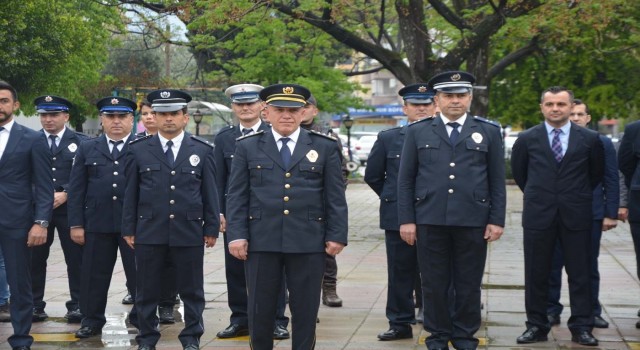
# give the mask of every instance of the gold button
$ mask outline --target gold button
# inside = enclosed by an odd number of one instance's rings
[[[289,214],[289,210],[284,210],[283,214],[284,212],[284,215],[288,215]]]
[[[171,175],[175,175],[177,173],[175,171],[171,171]]]
[[[191,171],[191,174],[195,174],[195,171]]]
[[[249,219],[252,220],[254,218],[251,216],[249,216]]]
[[[56,168],[52,168],[52,171],[56,171]]]
[[[170,204],[173,204],[171,205],[175,204],[175,201],[174,200],[170,200]]]
[[[455,167],[455,164],[456,163],[452,162],[448,165],[450,165],[450,167]]]
[[[55,182],[56,180],[54,177],[53,181]]]
[[[455,180],[455,175],[450,175],[449,178],[453,180],[454,178]]]
[[[113,200],[117,200],[117,196],[113,196],[112,198]]]
[[[261,169],[261,166],[259,165],[258,164],[257,169]]]
[[[98,164],[96,163],[95,161],[93,164],[94,166]]]
[[[114,176],[117,176],[118,174],[117,170],[116,172],[113,173]]]
[[[113,188],[117,188],[117,184],[115,182],[112,186]]]
[[[114,164],[118,165],[120,163],[118,161],[114,161]]]
[[[170,214],[169,218],[172,219],[176,218],[175,217],[175,215],[174,214]]]
[[[291,173],[287,172],[286,174],[285,172],[285,177],[288,178],[292,177],[291,176]]]
[[[55,160],[58,158],[54,157],[51,159]]]
[[[449,193],[451,194],[455,192],[454,191],[453,189],[449,189],[448,192]]]
[[[173,185],[171,185],[170,188],[171,190],[175,190],[175,186]]]
[[[290,184],[285,184],[285,189],[289,189],[291,187]]]
[[[282,199],[284,199],[284,201],[289,201],[289,198],[290,197],[286,196]]]

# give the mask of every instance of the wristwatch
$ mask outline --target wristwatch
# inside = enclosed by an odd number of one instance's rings
[[[43,228],[47,228],[49,226],[49,222],[45,220],[35,220],[35,223],[39,225]]]

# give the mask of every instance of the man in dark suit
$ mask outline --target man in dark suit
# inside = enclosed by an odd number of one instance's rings
[[[47,230],[53,207],[53,184],[51,180],[52,173],[47,156],[46,144],[41,134],[16,123],[13,116],[20,106],[16,90],[8,83],[0,80],[0,178],[0,210],[3,214],[0,218],[0,248],[4,256],[7,276],[11,294],[10,307],[12,324],[14,333],[7,339],[13,350],[29,350],[34,338],[29,334],[32,324],[33,302],[31,279],[31,248],[45,243],[47,238]]]
[[[387,258],[388,280],[386,314],[391,328],[377,336],[381,340],[393,340],[413,337],[411,324],[415,323],[413,295],[415,277],[419,272],[416,249],[415,245],[408,245],[400,236],[398,218],[397,193],[398,189],[397,184],[401,153],[408,125],[380,132],[370,152],[365,171],[364,181],[380,196],[380,228],[385,229],[385,239]],[[403,111],[407,117],[408,124],[434,115],[436,108],[433,98],[435,93],[427,88],[427,84],[422,83],[405,86],[399,92],[404,101]]]
[[[292,315],[292,349],[313,349],[315,342],[315,332],[326,253],[337,255],[347,243],[347,207],[341,169],[341,155],[334,139],[321,134],[304,130],[300,128],[306,102],[310,94],[309,89],[293,84],[276,84],[262,90],[259,97],[267,103],[265,114],[273,129],[252,134],[238,140],[232,166],[227,202],[227,231],[231,255],[245,261],[249,305],[248,309],[251,347],[255,350],[272,350],[273,344],[274,315],[284,271],[290,296],[289,305]]]
[[[34,308],[33,317],[34,322],[44,321],[48,316],[45,310],[46,303],[44,299],[47,264],[50,248],[53,243],[55,232],[57,230],[67,267],[68,284],[71,300],[66,302],[67,312],[64,317],[69,323],[80,323],[82,318],[79,305],[82,258],[82,246],[71,240],[67,214],[67,192],[72,164],[77,150],[82,141],[88,139],[86,135],[73,131],[65,126],[69,119],[69,110],[72,106],[71,102],[61,97],[48,95],[35,98],[34,104],[39,115],[42,127],[42,133],[49,147],[47,155],[53,175],[54,192],[53,215],[48,228],[47,241],[44,245],[34,247],[32,253],[32,266],[31,271]]]
[[[600,276],[598,266],[598,259],[602,232],[616,227],[620,199],[619,176],[616,151],[610,138],[603,135],[598,135],[604,147],[605,170],[603,182],[598,184],[593,192],[593,222],[591,231],[590,280],[592,309],[594,317],[594,328],[608,328],[609,323],[601,317],[602,309],[599,299]],[[549,281],[549,296],[547,313],[551,326],[559,324],[563,306],[560,301],[562,278],[562,270],[564,263],[561,244],[558,240],[555,246],[551,273]],[[578,126],[587,127],[591,119],[587,105],[578,99],[574,99],[574,105],[570,114],[570,120]]]
[[[81,293],[80,298],[80,308],[83,316],[81,327],[75,334],[77,338],[87,338],[101,333],[102,328],[106,322],[105,313],[109,288],[119,249],[128,282],[135,283],[135,266],[124,261],[134,261],[133,251],[121,237],[122,208],[126,175],[125,168],[125,155],[130,141],[134,139],[131,133],[133,122],[133,113],[137,107],[136,102],[120,97],[106,97],[96,102],[104,132],[100,137],[84,141],[79,147],[73,164],[68,192],[68,210],[69,224],[73,241],[83,246]],[[137,327],[137,318],[135,305],[129,314],[129,321]]]
[[[604,153],[602,143],[596,132],[570,123],[569,119],[574,97],[571,91],[562,87],[551,87],[542,92],[540,108],[546,122],[520,133],[513,147],[511,163],[514,180],[524,193],[524,208],[522,216],[522,224],[524,231],[525,273],[525,306],[527,314],[527,330],[517,339],[517,343],[530,343],[546,341],[550,326],[547,316],[547,305],[552,258],[556,241],[560,241],[567,273],[569,277],[569,289],[571,304],[571,316],[568,321],[568,326],[572,333],[572,340],[582,345],[595,346],[598,342],[591,333],[593,326],[593,316],[591,304],[590,271],[584,266],[590,266],[593,189],[603,180],[604,166]]]
[[[215,170],[213,146],[206,141],[183,131],[188,122],[187,104],[191,99],[190,95],[179,90],[165,89],[151,92],[147,97],[156,113],[159,134],[138,139],[130,144],[126,169],[128,175],[125,194],[122,223],[122,235],[131,248],[135,249],[137,276],[135,305],[139,313],[140,332],[136,339],[140,350],[153,350],[160,337],[156,312],[160,299],[167,257],[175,264],[178,290],[184,304],[185,316],[185,327],[178,336],[185,350],[199,350],[200,338],[204,332],[202,315],[205,303],[203,281],[204,246],[214,247],[220,228],[218,196],[215,181]]]
[[[474,77],[467,72],[453,71],[435,75],[427,85],[436,91],[435,101],[442,112],[433,118],[426,118],[408,126],[401,157],[398,184],[398,216],[401,238],[410,245],[416,244],[422,282],[424,309],[424,328],[430,333],[425,342],[429,349],[447,349],[449,340],[456,349],[476,349],[478,342],[474,335],[481,325],[481,286],[488,243],[499,239],[503,232],[506,202],[504,157],[500,127],[485,119],[468,115],[467,111],[471,103]]]
[[[215,138],[216,183],[220,197],[220,206],[221,232],[226,232],[226,199],[231,168],[236,146],[236,139],[260,131],[269,131],[269,126],[260,119],[260,114],[264,107],[264,103],[259,99],[259,93],[264,87],[254,84],[238,84],[225,89],[225,94],[231,101],[231,108],[239,124],[221,129]],[[232,338],[249,334],[247,304],[247,293],[244,262],[232,256],[227,249],[224,249],[225,255],[225,271],[227,286],[228,305],[232,313],[230,317],[230,326],[217,333],[217,338]],[[283,284],[275,317],[274,339],[286,339],[290,337],[287,327],[289,320],[284,314],[286,306],[285,297],[286,291]],[[224,239],[225,247],[229,244],[226,233]]]

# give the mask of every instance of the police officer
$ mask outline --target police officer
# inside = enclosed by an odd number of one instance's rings
[[[259,93],[264,87],[254,84],[238,84],[225,89],[225,94],[231,101],[231,109],[238,120],[239,124],[221,129],[215,138],[216,182],[220,196],[220,206],[221,232],[226,232],[226,197],[231,166],[236,146],[236,139],[260,131],[267,131],[270,127],[261,120],[260,116],[265,104],[260,100]],[[232,338],[249,334],[248,323],[246,281],[245,277],[244,262],[232,256],[225,248],[225,272],[227,284],[228,305],[232,313],[230,317],[230,326],[217,333],[217,338]],[[290,337],[287,327],[289,319],[284,314],[286,306],[285,297],[286,290],[282,286],[276,314],[273,339],[286,339]],[[225,247],[229,244],[225,233],[224,237]]]
[[[252,350],[273,349],[272,331],[274,323],[273,319],[284,270],[290,295],[289,304],[292,315],[292,349],[312,349],[315,344],[316,321],[320,300],[320,287],[324,272],[326,253],[337,255],[347,243],[347,207],[341,169],[341,155],[334,140],[324,135],[300,129],[300,124],[305,112],[304,106],[310,94],[309,89],[293,84],[275,84],[262,90],[259,97],[267,103],[265,113],[272,126],[270,131],[255,133],[238,140],[232,166],[227,203],[227,218],[229,249],[233,256],[245,261],[249,302],[249,327]]]
[[[138,139],[130,144],[126,167],[127,179],[122,222],[122,235],[131,248],[135,249],[137,277],[135,305],[139,311],[140,332],[136,339],[140,350],[153,350],[160,337],[156,312],[160,299],[166,260],[168,256],[176,267],[178,291],[184,304],[185,326],[179,336],[184,349],[192,350],[199,349],[200,338],[204,332],[202,315],[204,308],[203,269],[204,247],[214,247],[220,227],[218,198],[215,181],[215,170],[213,146],[206,141],[184,132],[188,121],[187,104],[191,99],[191,95],[178,90],[164,89],[151,92],[147,97],[156,113],[159,134]]]
[[[424,327],[430,334],[425,341],[428,349],[447,349],[449,340],[456,349],[477,349],[478,340],[474,336],[481,323],[480,289],[488,242],[498,240],[502,234],[505,218],[505,168],[500,127],[482,118],[467,115],[472,98],[472,85],[475,79],[471,74],[459,70],[437,74],[427,84],[436,91],[435,101],[442,113],[414,123],[408,127],[402,153],[398,181],[398,215],[401,239],[413,246],[416,242],[424,296]],[[449,301],[449,288],[452,282],[454,299]],[[448,309],[453,304],[453,313]]]
[[[133,125],[133,113],[137,107],[136,102],[120,97],[105,97],[97,102],[104,133],[100,136],[81,143],[77,150],[68,190],[68,214],[72,240],[83,246],[81,293],[80,298],[80,308],[84,316],[80,329],[74,334],[79,338],[85,338],[100,334],[106,321],[105,314],[109,287],[119,249],[129,283],[135,282],[135,265],[124,263],[134,261],[133,251],[121,237],[122,208],[126,175],[125,170],[125,156],[129,142],[135,138],[131,133]],[[137,320],[136,309],[134,305],[129,316],[129,321],[136,326]]]
[[[47,154],[53,176],[54,194],[53,212],[52,219],[47,229],[47,242],[43,245],[35,247],[32,251],[32,263],[31,270],[33,297],[34,304],[33,317],[34,322],[44,321],[48,316],[45,310],[46,303],[43,299],[45,290],[47,262],[56,229],[58,233],[67,268],[69,289],[71,300],[66,302],[67,312],[64,317],[69,323],[80,323],[82,316],[79,305],[81,277],[82,253],[82,246],[71,240],[67,214],[67,192],[73,159],[79,146],[82,141],[89,138],[85,135],[74,131],[64,126],[69,120],[69,110],[72,106],[71,102],[61,97],[48,95],[38,97],[33,101],[41,121],[43,135],[47,141],[49,150]]]
[[[386,314],[391,328],[377,336],[381,340],[394,340],[412,337],[412,331],[411,324],[415,323],[413,293],[416,276],[419,272],[415,245],[409,245],[400,237],[398,220],[397,191],[398,172],[400,164],[400,158],[408,125],[380,132],[370,152],[365,171],[364,181],[380,196],[380,228],[385,229],[385,238],[387,258],[388,280]],[[428,84],[420,83],[406,86],[398,92],[404,101],[403,111],[409,124],[434,115],[436,108],[433,98],[435,91],[428,89]],[[418,286],[416,295],[421,299],[421,286]],[[419,317],[422,313],[420,308]]]

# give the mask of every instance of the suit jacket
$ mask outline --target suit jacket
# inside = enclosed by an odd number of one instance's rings
[[[84,227],[85,232],[106,233],[120,233],[122,218],[122,209],[126,178],[125,165],[125,157],[131,140],[135,139],[133,133],[126,139],[117,159],[113,160],[105,134],[96,138],[87,140],[80,144],[71,172],[70,184],[68,188],[68,198],[67,202],[69,227]]]
[[[598,184],[594,190],[593,195],[593,203],[592,207],[594,220],[601,220],[606,217],[613,219],[617,219],[620,197],[619,177],[617,157],[616,151],[612,142],[607,136],[598,135],[603,145],[604,155],[604,165],[605,163],[604,175],[602,183]]]
[[[379,196],[380,200],[379,216],[380,220],[380,228],[386,230],[399,230],[398,217],[397,194],[398,175],[403,144],[408,126],[394,128],[380,132],[377,139],[372,148],[369,155],[365,171],[364,180],[374,191]]]
[[[236,145],[236,139],[243,136],[238,125],[226,127],[220,130],[214,139],[215,150],[214,148],[216,172],[216,178],[217,190],[220,197],[220,201],[219,206],[222,214],[226,214],[226,200],[228,193],[228,188],[229,178],[231,170],[231,166],[235,151]],[[271,128],[266,122],[260,122],[259,130],[267,131]]]
[[[302,129],[294,150],[289,167],[285,169],[272,132],[262,132],[239,139],[236,144],[236,151],[232,165],[227,204],[228,240],[247,239],[249,243],[249,251],[294,253],[317,253],[324,252],[326,240],[347,244],[347,205],[341,171],[341,156],[334,140],[324,135]]]
[[[435,225],[473,227],[483,227],[489,224],[504,226],[506,205],[505,167],[501,133],[499,126],[482,118],[468,116],[463,126],[456,143],[452,145],[441,117],[423,119],[408,126],[400,163],[398,182],[398,212],[399,224],[409,223]]]
[[[47,156],[47,145],[40,133],[14,122],[9,135],[8,141],[0,162],[0,188],[0,227],[12,229],[28,229],[33,225],[35,220],[50,220],[53,206],[53,184],[51,180],[52,173]]]
[[[626,197],[627,201],[626,205],[629,211],[629,221],[635,223],[640,222],[640,162],[638,161],[640,156],[640,122],[633,122],[625,127],[625,132],[619,147],[618,155],[619,169],[623,174],[626,187],[628,191]]]
[[[593,191],[597,184],[602,181],[604,172],[604,152],[602,142],[596,132],[571,123],[567,150],[559,166],[553,155],[544,123],[520,133],[512,149],[511,163],[514,180],[524,193],[524,208],[522,218],[522,224],[525,229],[543,230],[549,228],[557,214],[569,230],[590,230],[593,218],[592,209]]]
[[[124,214],[122,220],[122,236],[135,236],[135,242],[143,244],[160,244],[172,246],[204,246],[204,236],[218,236],[220,222],[219,217],[218,196],[216,188],[213,146],[207,142],[185,132],[183,140],[173,166],[169,165],[158,135],[150,136],[131,142],[128,152],[126,169],[127,179],[124,203]]]

